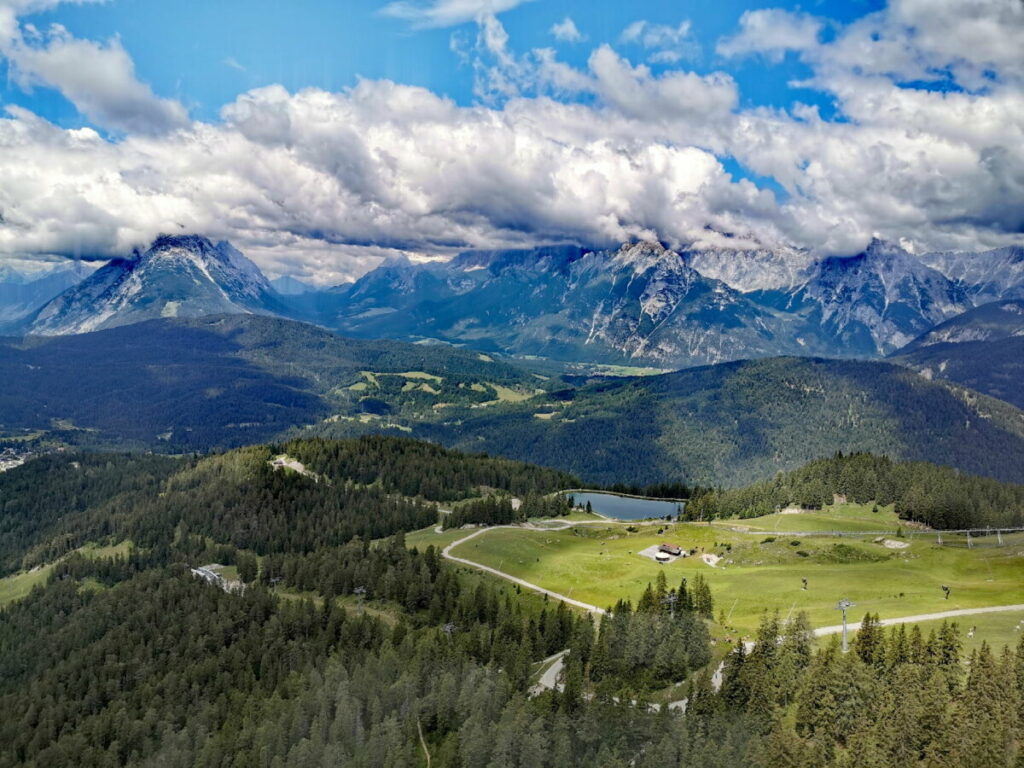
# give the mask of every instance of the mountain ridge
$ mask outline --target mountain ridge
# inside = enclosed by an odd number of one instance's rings
[[[561,244],[530,249],[465,251],[446,261],[418,262],[391,258],[353,283],[315,291],[293,280],[277,278],[283,296],[252,262],[225,241],[215,245],[199,234],[159,237],[147,251],[112,261],[26,318],[16,330],[49,335],[90,331],[162,316],[199,316],[229,312],[266,314],[308,321],[358,338],[392,338],[418,342],[440,342],[503,354],[605,364],[677,368],[780,355],[881,358],[903,348],[923,334],[969,310],[992,293],[1024,295],[1024,250],[1009,248],[991,252],[1001,263],[1021,265],[1019,270],[1007,268],[1001,278],[981,268],[986,254],[912,254],[897,244],[874,240],[858,255],[816,257],[798,249],[674,249],[655,241],[634,241],[608,250]]]
[[[422,265],[389,263],[334,291],[338,304],[319,320],[322,324],[356,336],[447,340],[519,355],[541,355],[567,360],[682,367],[779,354],[878,357],[894,352],[931,327],[973,307],[968,289],[899,246],[875,240],[860,254],[813,259],[808,252],[791,249],[744,251],[725,249],[675,250],[656,242],[638,241],[607,250],[567,246],[540,251],[466,252],[447,262]]]
[[[0,341],[0,409],[6,434],[38,431],[72,444],[141,448],[177,453],[237,446],[279,437],[347,437],[374,432],[425,438],[453,447],[487,452],[562,469],[591,482],[741,484],[831,453],[868,450],[898,458],[925,460],[1007,480],[1024,481],[1024,411],[952,383],[929,379],[888,362],[785,357],[733,362],[647,377],[614,378],[545,373],[468,349],[342,338],[308,324],[266,316],[235,314],[191,319],[162,319],[85,334]]]

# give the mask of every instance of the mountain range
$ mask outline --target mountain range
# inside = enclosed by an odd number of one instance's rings
[[[390,260],[353,283],[321,291],[286,276],[269,282],[255,265],[229,244],[190,235],[159,237],[148,250],[114,260],[7,328],[16,332],[49,335],[91,331],[161,317],[190,317],[226,313],[266,314],[309,321],[350,336],[442,342],[508,355],[671,369],[743,359],[784,355],[873,358],[892,354],[938,326],[986,302],[1024,297],[1024,250],[1011,247],[980,254],[939,253],[916,256],[894,244],[876,240],[855,256],[815,258],[807,251],[714,249],[676,251],[656,242],[633,242],[609,250],[560,245],[527,250],[465,252],[446,262],[413,263],[403,259]]]
[[[563,468],[589,480],[747,482],[836,451],[869,450],[1024,482],[1024,396],[1024,317],[1019,250],[918,256],[878,240],[857,256],[816,259],[801,251],[676,251],[656,242],[637,242],[602,251],[568,245],[516,251],[471,251],[444,262],[389,261],[352,284],[320,292],[286,279],[273,286],[255,265],[229,244],[192,236],[161,236],[146,250],[108,263],[19,320],[17,337],[0,342],[0,425],[6,433],[55,435],[64,443],[122,445],[180,452],[229,447],[289,434],[347,436],[376,431],[411,434],[466,449],[487,451]],[[640,372],[636,366],[689,369],[650,377],[607,378],[602,372]],[[1003,267],[982,269],[989,255]]]
[[[7,266],[0,264],[0,327],[15,323],[36,310],[62,292],[78,284],[92,271],[80,262],[69,262],[42,273],[24,273]]]
[[[657,243],[632,243],[610,251],[569,247],[524,251],[468,252],[446,263],[388,263],[350,285],[335,289],[336,306],[321,316],[322,324],[355,336],[437,340],[519,355],[537,355],[559,359],[673,368],[776,355],[819,355],[835,357],[878,357],[894,352],[934,326],[973,307],[975,299],[989,294],[968,289],[964,273],[955,279],[894,244],[875,241],[860,255],[815,259],[800,251],[675,251]],[[1005,293],[1021,286],[1012,279],[1001,288]]]

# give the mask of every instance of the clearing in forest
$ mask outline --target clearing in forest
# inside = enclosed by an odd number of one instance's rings
[[[838,623],[837,601],[845,597],[856,603],[855,617],[870,611],[886,618],[966,608],[1024,603],[1024,544],[1006,536],[1006,546],[968,548],[937,545],[935,537],[920,533],[897,540],[908,546],[898,550],[884,545],[894,537],[801,535],[776,537],[767,531],[740,532],[709,524],[684,523],[662,526],[581,525],[561,530],[495,529],[454,547],[451,554],[497,569],[540,586],[598,606],[608,607],[621,598],[637,599],[647,584],[664,570],[670,585],[701,572],[711,585],[716,600],[715,618],[723,612],[728,624],[743,632],[754,631],[764,610],[778,610],[784,618],[792,612],[807,610],[815,627]],[[636,553],[665,541],[679,544],[697,555],[660,565]],[[710,553],[721,558],[713,568],[701,557]],[[949,599],[945,599],[942,584],[952,587]],[[831,522],[836,529],[847,509]]]

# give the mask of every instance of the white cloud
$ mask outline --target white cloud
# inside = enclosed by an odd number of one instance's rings
[[[115,131],[128,132],[158,133],[185,126],[188,122],[187,112],[178,102],[157,97],[148,86],[136,79],[133,61],[116,38],[104,44],[75,38],[62,26],[54,24],[43,34],[28,24],[22,33],[15,22],[8,35],[0,40],[0,54],[8,60],[12,79],[24,88],[42,86],[56,88],[84,115],[96,124]]]
[[[787,51],[805,51],[816,46],[823,27],[822,21],[806,14],[791,12],[780,9],[758,9],[744,12],[740,19],[740,31],[734,36],[721,40],[715,50],[721,55],[729,57],[758,53],[764,54],[775,60],[780,60]]]
[[[495,15],[512,9],[531,0],[397,0],[386,5],[382,10],[383,14],[409,21],[420,27],[447,27],[476,20],[486,15]]]
[[[161,137],[131,136],[120,142],[107,142],[91,130],[65,131],[19,109],[0,123],[0,204],[10,225],[0,229],[0,251],[11,253],[122,253],[162,231],[198,231],[229,238],[280,273],[282,260],[310,253],[321,266],[334,259],[333,276],[365,270],[377,252],[364,250],[362,262],[349,261],[356,246],[445,253],[461,247],[498,247],[570,240],[610,243],[652,231],[681,242],[701,236],[707,226],[744,227],[729,211],[706,205],[703,190],[731,186],[718,161],[705,150],[634,139],[636,128],[609,114],[606,125],[577,128],[581,117],[604,120],[588,108],[542,100],[516,100],[502,110],[458,106],[426,90],[366,80],[347,92],[333,93],[309,89],[293,95],[276,86],[249,92],[224,109],[224,125],[193,123],[190,128]]]
[[[555,24],[550,28],[550,32],[558,41],[574,43],[580,42],[585,39],[572,19],[567,16],[562,21]]]
[[[219,123],[183,121],[167,134],[134,127],[119,141],[108,141],[91,129],[64,130],[16,107],[0,123],[0,254],[115,254],[144,243],[157,232],[189,230],[232,239],[273,274],[288,272],[328,282],[354,277],[388,253],[447,254],[464,247],[502,247],[574,240],[596,245],[645,234],[680,243],[713,242],[727,232],[741,242],[786,243],[828,252],[852,252],[876,234],[923,248],[981,248],[1020,241],[1024,225],[1024,67],[1001,36],[1016,33],[1019,14],[979,0],[936,11],[935,25],[962,26],[973,45],[961,48],[931,27],[923,1],[901,0],[887,10],[835,29],[827,43],[818,34],[829,22],[798,17],[776,25],[757,50],[772,57],[794,49],[813,73],[805,85],[825,91],[844,119],[826,121],[814,107],[741,109],[738,85],[729,75],[633,64],[610,45],[596,47],[583,67],[572,67],[547,48],[519,54],[493,12],[477,14],[477,40],[459,48],[473,64],[486,103],[463,107],[422,88],[369,80],[336,94],[311,88],[292,94],[278,85],[250,91],[224,107]],[[788,193],[785,201],[727,173],[716,156],[732,156],[754,173],[776,178]],[[628,44],[655,55],[666,39],[645,24],[630,29]],[[951,80],[953,92],[907,87],[908,81]],[[32,43],[26,27],[24,46],[53,46],[52,32]],[[735,40],[755,24],[748,18]]]
[[[685,58],[695,58],[700,52],[699,46],[692,36],[692,25],[689,20],[685,20],[675,27],[667,25],[654,24],[645,20],[639,20],[626,27],[620,35],[620,42],[624,44],[636,44],[651,51],[647,59],[653,63],[676,63]]]
[[[595,89],[607,103],[628,117],[659,123],[685,121],[691,126],[702,125],[713,126],[716,120],[725,120],[737,104],[738,91],[731,77],[723,73],[715,73],[705,76],[683,71],[669,71],[656,78],[644,65],[634,67],[606,44],[597,49],[590,57],[589,66],[596,78]]]

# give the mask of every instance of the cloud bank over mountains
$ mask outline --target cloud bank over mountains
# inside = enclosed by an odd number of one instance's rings
[[[48,3],[0,0],[0,51],[18,84],[58,89],[96,128],[64,129],[14,105],[0,121],[0,254],[113,255],[147,242],[158,232],[194,231],[231,239],[272,274],[289,273],[331,283],[352,278],[389,253],[444,254],[466,247],[506,247],[573,241],[602,246],[636,237],[660,238],[672,244],[793,245],[827,253],[854,253],[876,235],[924,249],[977,249],[1021,241],[1024,222],[1024,5],[1017,0],[970,0],[954,3],[902,0],[845,26],[806,14],[768,8],[744,13],[734,34],[717,41],[715,54],[723,64],[753,57],[766,67],[787,55],[799,57],[814,73],[802,86],[828,93],[838,116],[825,120],[815,107],[795,103],[789,108],[746,107],[736,81],[726,71],[692,71],[687,20],[672,28],[637,22],[612,44],[595,42],[585,67],[570,67],[552,48],[516,52],[497,14],[520,3],[466,0],[390,4],[383,11],[422,26],[478,25],[478,39],[459,50],[473,65],[481,97],[476,105],[461,105],[425,89],[384,80],[364,80],[337,92],[272,85],[248,91],[222,108],[219,122],[194,121],[180,102],[158,96],[136,77],[131,59],[119,41],[78,40],[61,26],[39,31],[19,17]],[[577,46],[589,44],[585,25],[567,18],[552,36]],[[729,174],[728,158],[781,186],[784,195]]]

